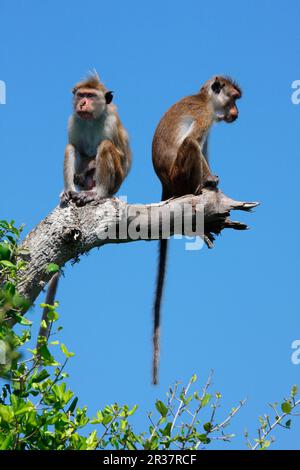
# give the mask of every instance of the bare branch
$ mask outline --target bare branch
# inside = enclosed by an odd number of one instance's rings
[[[116,198],[108,199],[101,202],[93,202],[81,208],[70,202],[66,207],[57,207],[29,233],[21,245],[19,258],[27,262],[27,269],[20,273],[20,279],[18,283],[18,292],[26,298],[33,304],[38,295],[48,282],[52,275],[45,268],[51,263],[55,263],[61,268],[69,261],[76,261],[81,255],[96,247],[101,247],[109,243],[121,243],[142,240],[155,240],[176,234],[189,235],[199,235],[210,249],[213,245],[214,238],[225,228],[240,230],[248,229],[247,225],[229,220],[230,210],[250,211],[259,204],[255,202],[242,202],[231,199],[218,190],[204,190],[199,196],[189,195],[155,204],[141,205],[130,205]],[[186,217],[197,228],[197,220],[203,218],[202,230],[191,229],[187,230],[185,226]],[[165,233],[165,223],[170,221],[168,233]]]

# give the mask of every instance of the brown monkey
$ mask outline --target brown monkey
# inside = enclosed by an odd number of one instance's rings
[[[113,91],[108,91],[100,81],[98,75],[94,73],[85,80],[76,84],[73,90],[73,113],[69,120],[69,142],[65,150],[64,171],[64,190],[61,196],[62,203],[72,200],[78,205],[84,205],[93,200],[98,200],[109,197],[116,193],[130,169],[131,157],[127,133],[120,121],[116,108],[112,103]]]
[[[224,121],[230,123],[236,120],[238,116],[236,101],[242,94],[240,87],[230,77],[213,77],[203,85],[199,92],[194,95],[183,98],[171,107],[162,118],[155,132],[152,147],[152,154],[154,169],[162,184],[162,200],[187,194],[199,194],[204,187],[216,187],[219,179],[211,173],[206,153],[207,139],[210,128],[214,122]],[[166,266],[168,243],[167,239],[160,240],[159,261],[154,306],[154,324],[153,343],[154,347],[153,360],[153,383],[157,384],[158,374],[159,344],[160,312]]]

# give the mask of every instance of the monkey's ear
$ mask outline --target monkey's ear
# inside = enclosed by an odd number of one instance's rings
[[[115,92],[111,91],[109,91],[105,93],[105,99],[107,104],[110,104],[112,102],[113,98],[113,93]]]
[[[219,82],[218,78],[217,76],[214,82],[211,86],[212,91],[217,94],[219,94],[221,90],[223,87],[221,85],[220,80]]]

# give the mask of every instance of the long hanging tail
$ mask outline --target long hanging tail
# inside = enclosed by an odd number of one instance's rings
[[[161,304],[164,286],[167,259],[168,247],[168,239],[161,239],[159,242],[159,259],[157,276],[155,297],[153,313],[154,313],[154,320],[153,343],[153,361],[152,382],[155,386],[158,382],[158,374],[159,352],[160,321],[160,314]]]
[[[60,276],[60,272],[56,272],[52,277],[50,280],[48,284],[48,288],[45,301],[45,304],[50,305],[54,305],[55,298],[58,285],[59,278]],[[51,324],[48,319],[48,312],[49,310],[46,306],[43,311],[41,322],[42,323],[39,330],[38,338],[40,337],[44,337],[48,338],[49,334],[50,334]],[[37,343],[37,351],[39,348],[39,340]]]

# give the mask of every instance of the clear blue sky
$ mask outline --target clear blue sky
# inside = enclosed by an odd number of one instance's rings
[[[108,403],[116,402],[141,405],[135,421],[141,430],[147,422],[146,411],[150,409],[156,397],[163,397],[169,386],[177,380],[186,382],[194,372],[204,381],[212,367],[215,371],[214,389],[223,392],[223,413],[247,395],[248,403],[232,423],[231,430],[239,435],[228,448],[244,448],[243,430],[246,426],[253,435],[258,416],[267,410],[267,403],[282,399],[294,383],[300,384],[300,367],[291,363],[291,342],[300,338],[299,279],[299,129],[300,107],[291,103],[291,83],[300,77],[300,1],[181,1],[73,1],[2,0],[0,12],[0,78],[7,84],[7,104],[0,106],[1,218],[14,218],[18,224],[26,223],[26,234],[56,205],[63,185],[62,167],[67,121],[71,108],[71,86],[91,69],[96,68],[105,84],[113,90],[122,121],[129,131],[133,153],[133,168],[121,191],[132,202],[159,201],[161,187],[151,166],[151,139],[162,113],[181,97],[197,91],[203,82],[214,74],[227,73],[237,79],[244,90],[239,119],[234,125],[221,124],[212,129],[210,150],[212,170],[221,177],[221,190],[239,200],[260,200],[263,204],[252,214],[235,214],[252,228],[246,233],[227,231],[217,239],[213,250],[184,251],[184,241],[172,240],[163,313],[160,385],[156,388],[150,385],[152,306],[157,254],[157,242],[108,246],[85,257],[75,267],[67,266],[58,293],[63,330],[61,338],[76,354],[69,367],[71,387],[78,393],[82,405],[87,404],[91,413]],[[299,448],[300,418],[290,431],[277,430],[278,442],[273,448]],[[38,303],[28,317],[37,322],[40,315]]]

